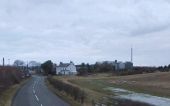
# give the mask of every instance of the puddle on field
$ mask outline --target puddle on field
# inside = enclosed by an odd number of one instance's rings
[[[168,98],[161,97],[149,95],[150,94],[138,93],[131,91],[123,89],[111,87],[108,88],[106,88],[106,90],[110,90],[116,95],[115,98],[123,99],[127,99],[129,100],[141,102],[150,104],[156,106],[170,106],[170,99]]]

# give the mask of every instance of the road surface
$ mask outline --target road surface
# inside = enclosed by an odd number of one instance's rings
[[[69,106],[69,104],[65,102],[58,97],[50,91],[48,89],[45,84],[44,79],[44,77],[38,76],[33,76],[33,78],[22,87],[17,94],[13,101],[12,106]]]

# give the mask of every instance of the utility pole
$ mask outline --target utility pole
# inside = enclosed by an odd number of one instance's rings
[[[5,60],[3,56],[3,68],[5,65]]]
[[[27,69],[26,70],[28,71],[28,60],[27,63],[27,68],[26,66]]]

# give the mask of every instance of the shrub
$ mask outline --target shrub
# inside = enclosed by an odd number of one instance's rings
[[[69,95],[75,99],[73,100],[80,102],[82,104],[83,104],[86,96],[84,91],[78,87],[76,87],[70,84],[64,83],[63,81],[54,79],[50,77],[48,77],[48,81],[57,89],[60,91],[64,91],[67,95]]]
[[[0,65],[0,92],[1,92],[6,89],[12,85],[19,83],[20,83],[21,77],[21,72],[16,69],[17,68],[11,67],[1,67]]]

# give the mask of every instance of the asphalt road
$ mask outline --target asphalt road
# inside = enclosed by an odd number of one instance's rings
[[[22,87],[17,94],[13,101],[12,106],[69,106],[69,104],[65,102],[58,97],[49,90],[48,89],[45,84],[44,79],[44,77],[37,76],[33,76],[33,78]]]

